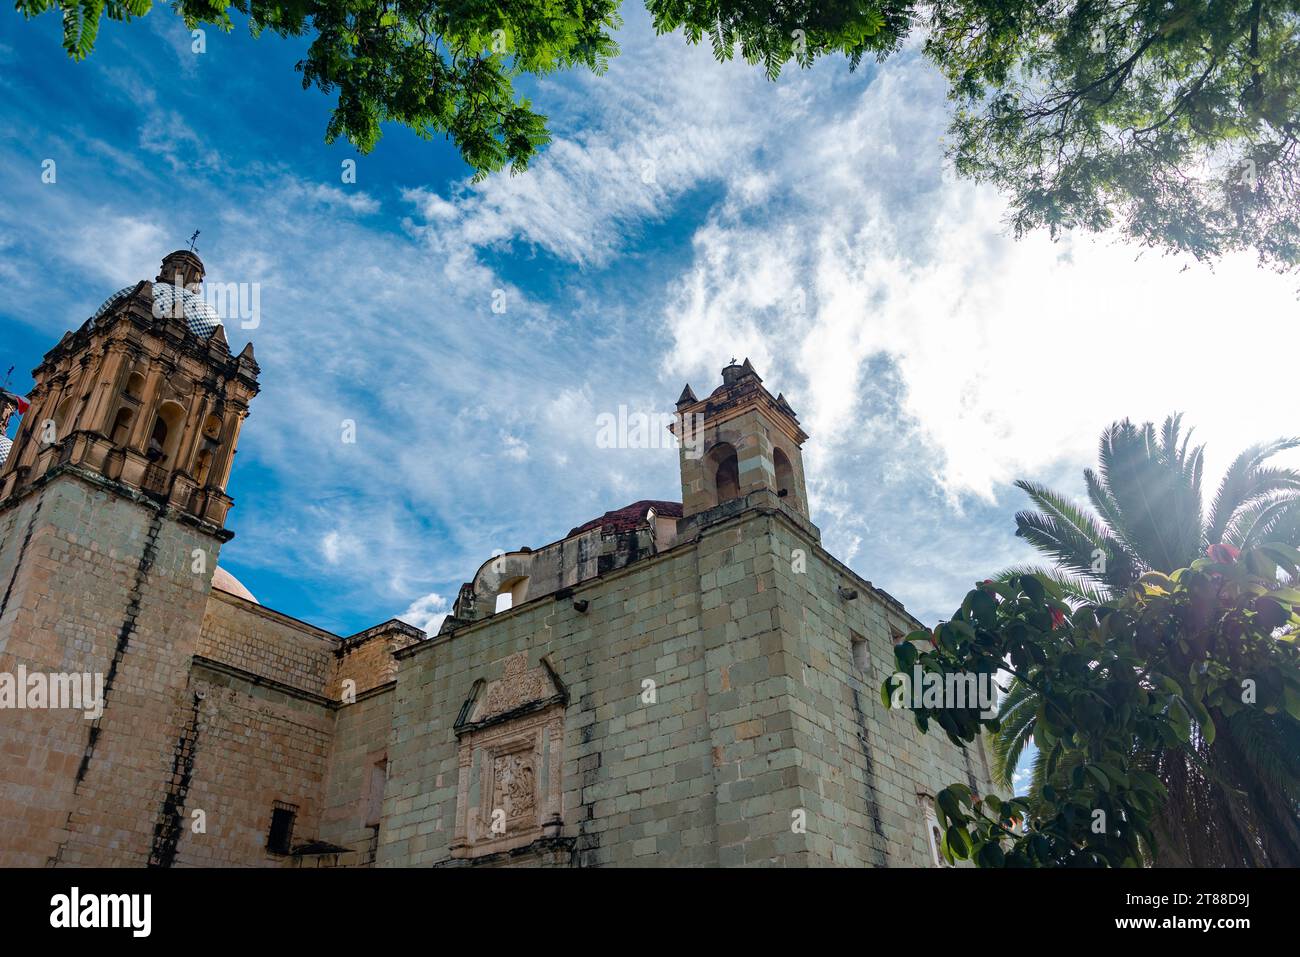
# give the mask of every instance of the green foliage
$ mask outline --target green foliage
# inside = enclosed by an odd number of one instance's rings
[[[1254,249],[1262,262],[1283,270],[1300,265],[1300,146],[1300,0],[1079,0],[1044,4],[1030,0],[935,0],[929,7],[927,53],[948,75],[957,108],[950,154],[960,173],[997,184],[1011,199],[1016,234],[1033,229],[1118,230],[1139,243],[1211,259],[1233,250]]]
[[[63,25],[63,47],[73,59],[84,59],[92,50],[98,31],[101,17],[106,15],[113,20],[122,21],[144,15],[152,6],[152,0],[20,0],[16,7],[29,18],[56,8],[60,11]]]
[[[837,53],[845,55],[854,70],[868,52],[881,58],[898,47],[911,25],[912,2],[856,0],[834,3],[800,0],[781,2],[740,3],[733,0],[647,0],[646,4],[659,34],[682,30],[688,42],[699,45],[707,34],[715,57],[721,61],[731,60],[737,53],[750,64],[762,64],[769,79],[776,79],[787,61],[809,68],[817,57]]]
[[[446,134],[479,177],[509,165],[514,172],[525,169],[531,157],[549,141],[544,119],[513,89],[516,77],[581,66],[600,73],[618,49],[610,34],[620,25],[617,0],[534,0],[504,5],[492,0],[417,3],[412,0],[178,0],[173,6],[191,28],[203,24],[232,29],[231,11],[247,16],[254,35],[266,29],[282,36],[313,36],[307,55],[297,66],[304,84],[338,96],[326,133],[327,143],[343,137],[365,153],[379,141],[383,122],[402,123],[424,138]],[[78,60],[90,52],[101,12],[116,20],[145,14],[153,4],[145,0],[17,0],[17,8],[30,18],[57,6],[65,17],[64,47]]]
[[[1019,482],[1039,510],[1017,514],[1017,533],[1059,564],[1056,570],[1015,567],[997,577],[1004,582],[1026,573],[1050,576],[1071,603],[1101,604],[1107,596],[1120,595],[1146,572],[1167,572],[1194,563],[1212,546],[1227,544],[1247,551],[1267,541],[1300,546],[1300,472],[1270,467],[1268,458],[1297,444],[1297,439],[1280,439],[1247,448],[1230,464],[1206,514],[1202,504],[1202,447],[1193,447],[1176,414],[1161,425],[1118,422],[1102,432],[1098,471],[1085,470],[1084,477],[1094,514],[1042,486]],[[1288,816],[1274,810],[1261,817],[1259,808],[1287,802],[1286,794],[1300,782],[1300,769],[1283,774],[1287,755],[1300,756],[1289,737],[1293,730],[1285,718],[1260,722],[1235,717],[1222,728],[1214,752],[1199,734],[1194,752],[1159,748],[1134,757],[1172,792],[1157,821],[1166,858],[1178,863],[1208,865],[1270,862],[1300,840],[1289,834]],[[1035,732],[1036,694],[1015,681],[1002,705],[1003,725],[991,738],[994,781],[1008,788],[1018,759]],[[1046,761],[1035,761],[1027,799],[1038,802],[1048,781]]]
[[[817,57],[842,54],[854,69],[868,53],[880,59],[897,50],[914,25],[928,28],[925,51],[949,79],[956,107],[949,155],[960,174],[994,183],[1010,198],[1014,230],[1117,230],[1139,243],[1211,260],[1233,250],[1254,249],[1262,262],[1283,270],[1300,264],[1300,0],[1067,0],[1047,4],[1024,0],[645,0],[659,33],[680,31],[692,45],[708,41],[719,61],[741,57],[775,79],[788,62],[809,68]],[[508,165],[518,172],[548,140],[545,121],[513,88],[516,76],[582,66],[601,73],[618,48],[612,38],[622,0],[209,0],[174,0],[186,23],[232,28],[231,10],[248,16],[252,31],[313,37],[307,57],[297,65],[305,84],[338,95],[326,139],[346,138],[364,153],[374,146],[384,122],[404,123],[422,136],[447,135],[480,177]],[[146,14],[153,0],[15,0],[26,17],[57,9],[64,20],[64,47],[78,60],[91,52],[102,14],[120,20]]]
[[[247,16],[251,32],[313,37],[306,58],[297,64],[305,88],[313,86],[338,98],[326,130],[327,143],[343,137],[364,153],[379,141],[384,122],[402,123],[424,138],[447,135],[479,179],[508,165],[514,173],[525,170],[532,156],[549,141],[545,118],[514,90],[515,78],[581,66],[602,74],[618,49],[611,35],[621,24],[618,0],[525,0],[504,4],[494,0],[176,0],[172,5],[190,28],[206,23],[228,31],[233,28],[232,12]],[[855,68],[866,52],[882,55],[900,42],[911,20],[907,2],[882,9],[873,2],[752,4],[737,0],[703,3],[693,0],[650,0],[648,7],[660,32],[681,29],[692,44],[708,35],[720,60],[730,59],[738,51],[774,79],[789,60],[808,67],[817,56],[842,52]],[[64,48],[77,60],[91,53],[102,14],[121,21],[148,13],[153,0],[17,0],[17,8],[29,18],[57,8],[64,20]]]
[[[1045,767],[1043,791],[1036,799],[974,794],[967,785],[953,784],[936,795],[937,815],[945,834],[942,851],[949,860],[970,859],[980,866],[1140,866],[1158,853],[1154,821],[1170,796],[1159,777],[1143,766],[1141,756],[1162,749],[1192,754],[1199,739],[1213,748],[1218,727],[1235,720],[1284,721],[1292,734],[1300,725],[1300,658],[1294,631],[1300,624],[1300,590],[1278,586],[1279,569],[1293,576],[1300,572],[1300,550],[1266,543],[1228,563],[1201,559],[1168,575],[1148,573],[1116,599],[1073,607],[1060,587],[1047,577],[1024,574],[1005,582],[986,582],[969,593],[951,621],[907,637],[895,650],[899,671],[909,674],[914,665],[938,674],[1010,671],[1023,688],[996,719],[969,708],[917,707],[913,716],[923,732],[934,722],[963,747],[1007,719],[1023,730],[1022,708],[1033,708],[1034,734]],[[1300,775],[1300,755],[1283,755],[1287,775]],[[1297,793],[1291,792],[1289,812],[1294,816]],[[884,697],[892,690],[892,677],[881,688]]]
[[[1190,431],[1183,433],[1180,415],[1171,415],[1158,429],[1154,423],[1134,424],[1127,420],[1112,424],[1102,434],[1099,445],[1099,471],[1085,470],[1084,476],[1092,513],[1048,488],[1024,480],[1016,482],[1038,509],[1016,513],[1017,534],[1056,562],[1060,575],[1075,579],[1070,590],[1089,599],[1122,591],[1147,571],[1170,572],[1203,556],[1210,545],[1225,543],[1244,550],[1267,540],[1300,546],[1300,471],[1268,467],[1268,458],[1300,444],[1300,439],[1286,438],[1250,447],[1235,459],[1220,482],[1207,517],[1202,503],[1203,446],[1190,447]]]

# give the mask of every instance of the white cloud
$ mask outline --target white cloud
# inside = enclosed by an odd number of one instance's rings
[[[436,593],[429,593],[415,599],[397,618],[422,630],[431,636],[436,635],[443,621],[450,612],[449,604],[445,597]]]
[[[359,214],[371,214],[377,212],[382,206],[377,199],[363,191],[353,189],[345,190],[336,186],[317,183],[311,184],[293,180],[288,180],[285,185],[291,194],[333,209],[342,209]]]
[[[522,462],[528,458],[529,453],[528,444],[518,437],[502,431],[499,436],[502,447],[502,454],[513,461]]]
[[[622,55],[605,78],[570,74],[541,82],[535,101],[550,117],[556,140],[526,174],[411,188],[355,191],[268,163],[228,175],[199,124],[170,137],[170,117],[138,82],[118,84],[139,111],[145,149],[209,181],[187,183],[187,201],[213,213],[202,244],[210,276],[261,284],[263,325],[246,334],[254,338],[264,386],[241,439],[229,551],[242,566],[325,584],[340,617],[407,604],[414,618],[429,613],[494,550],[552,541],[572,526],[635,499],[677,495],[677,454],[670,450],[596,448],[595,416],[624,404],[643,412],[668,411],[686,380],[703,396],[728,358],[749,356],[770,387],[785,392],[811,436],[805,459],[814,516],[830,549],[927,618],[948,613],[971,582],[1028,554],[1012,535],[1010,479],[1023,475],[1056,481],[1091,463],[1099,430],[1116,417],[1157,418],[1181,408],[1210,446],[1212,467],[1249,442],[1294,430],[1284,365],[1297,348],[1293,283],[1236,258],[1211,271],[1102,241],[1011,239],[1000,226],[1004,205],[992,190],[942,183],[940,143],[947,106],[939,76],[911,52],[853,75],[837,60],[769,82],[748,64],[721,64],[676,36],[654,37],[644,13],[630,11]],[[8,184],[0,217],[23,257],[77,262],[65,285],[92,306],[119,287],[155,273],[159,256],[177,245],[173,209],[148,191],[90,203],[72,187],[51,190]],[[8,300],[27,304],[37,270],[0,270]],[[399,225],[379,219],[396,197],[410,213]],[[94,154],[114,172],[129,160],[109,147]],[[339,443],[340,419],[357,420],[357,444]],[[238,484],[253,466],[264,481],[244,491]],[[39,322],[72,326],[42,307]]]
[[[104,298],[121,287],[131,285],[143,278],[153,279],[157,274],[161,260],[160,248],[170,253],[167,233],[156,220],[130,215],[115,214],[108,210],[99,210],[87,217],[84,226],[71,237],[71,244],[65,251],[66,258],[82,269],[89,269],[105,286]]]
[[[1117,417],[1156,418],[1184,409],[1220,464],[1245,442],[1292,431],[1289,403],[1282,401],[1283,357],[1300,344],[1300,329],[1278,318],[1294,310],[1294,280],[1260,271],[1240,256],[1211,269],[1095,238],[1071,238],[1055,244],[1039,233],[1016,242],[1003,230],[1004,204],[991,189],[940,183],[940,145],[947,110],[939,76],[921,60],[904,55],[889,62],[846,111],[826,79],[805,123],[767,125],[767,175],[783,185],[753,197],[748,161],[727,172],[728,199],[695,234],[693,262],[676,281],[667,317],[675,346],[664,356],[669,375],[698,376],[729,351],[748,353],[804,414],[823,468],[836,468],[837,450],[861,445],[863,377],[872,358],[888,355],[900,374],[899,408],[932,451],[922,468],[960,505],[961,496],[974,495],[990,501],[1013,477],[1090,457],[1101,428]],[[809,307],[800,314],[789,303],[802,290]],[[1267,340],[1283,351],[1259,348]]]

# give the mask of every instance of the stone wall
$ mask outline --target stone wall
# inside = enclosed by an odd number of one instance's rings
[[[922,797],[954,781],[988,781],[981,751],[969,756],[936,735],[919,736],[907,712],[891,713],[879,703],[878,684],[892,668],[892,639],[918,626],[898,604],[822,551],[814,528],[767,492],[766,507],[721,507],[692,520],[698,539],[575,588],[571,598],[536,600],[400,653],[379,863],[405,865],[464,863],[476,853],[456,839],[458,801],[483,802],[463,785],[482,776],[480,758],[457,724],[479,709],[476,696],[506,680],[507,663],[522,653],[528,673],[553,672],[567,690],[563,719],[562,828],[530,847],[477,858],[478,863],[579,863],[585,865],[920,865],[930,863]],[[857,591],[856,599],[841,597],[840,586]],[[584,615],[572,606],[579,599],[590,603]],[[855,661],[854,638],[866,642]]]
[[[191,730],[189,780],[174,788],[180,825],[174,861],[175,866],[283,866],[291,861],[287,855],[271,853],[266,847],[273,809],[278,802],[296,809],[292,840],[294,846],[317,838],[321,829],[322,793],[334,732],[334,712],[325,699],[300,693],[196,662],[189,684]],[[201,813],[203,831],[196,829],[196,811]]]
[[[562,813],[574,860],[584,864],[629,863],[661,853],[660,863],[703,863],[711,857],[712,797],[705,772],[710,747],[704,709],[704,666],[695,635],[698,612],[698,581],[693,550],[686,548],[647,560],[576,588],[573,597],[591,602],[585,615],[568,600],[535,601],[400,654],[380,863],[424,865],[448,861],[457,807],[458,743],[453,724],[477,681],[500,679],[506,658],[523,650],[532,668],[546,655],[568,690],[563,739]],[[656,704],[642,706],[642,679],[656,680]]]
[[[219,543],[151,502],[120,495],[91,480],[64,473],[0,514],[0,669],[103,673],[108,707],[97,723],[72,710],[5,713],[0,751],[0,864],[287,866],[295,863],[522,866],[905,866],[931,863],[925,820],[928,797],[955,780],[989,789],[983,750],[962,751],[937,734],[920,735],[909,713],[882,707],[877,689],[893,668],[892,642],[919,625],[895,602],[822,550],[816,528],[770,491],[760,490],[680,522],[677,546],[428,641],[412,627],[391,621],[345,640],[243,599],[208,590]],[[273,853],[265,846],[274,805],[295,810],[293,845],[315,844],[306,859]]]
[[[202,628],[195,654],[249,673],[277,681],[316,695],[325,695],[335,669],[335,653],[341,642],[337,636],[257,604],[214,589],[204,611]]]
[[[360,693],[355,703],[342,706],[337,710],[327,778],[323,789],[320,839],[348,849],[350,853],[339,858],[340,865],[373,864],[386,784],[389,733],[392,725],[393,682]]]
[[[809,855],[820,862],[872,866],[928,866],[931,862],[924,811],[935,792],[954,782],[968,783],[982,794],[992,790],[982,744],[968,751],[956,748],[940,733],[920,734],[909,711],[883,708],[879,695],[880,684],[895,671],[893,640],[920,627],[895,601],[871,588],[820,547],[811,547],[788,516],[780,513],[767,519],[770,555],[775,573],[784,643],[799,668],[799,680],[792,683],[794,746],[800,752],[803,789],[808,803]],[[841,597],[841,586],[857,592],[856,599]],[[855,656],[855,638],[866,644]]]
[[[173,518],[153,502],[128,498],[107,489],[102,482],[67,472],[54,476],[33,495],[16,500],[0,517],[0,671],[88,672],[103,675],[106,709],[98,720],[88,721],[79,710],[10,711],[4,714],[3,759],[0,766],[0,864],[144,865],[155,851],[155,828],[170,775],[189,666],[219,546],[216,539]],[[194,549],[204,552],[200,573],[194,572]]]

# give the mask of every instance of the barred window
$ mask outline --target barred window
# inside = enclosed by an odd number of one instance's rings
[[[298,806],[283,802],[275,801],[273,806],[271,823],[267,839],[266,847],[271,853],[280,854],[290,854],[294,824]]]

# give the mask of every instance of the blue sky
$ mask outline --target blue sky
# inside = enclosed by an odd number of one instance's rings
[[[1100,239],[1010,238],[998,194],[943,175],[944,85],[913,50],[851,74],[839,59],[769,82],[745,63],[718,64],[678,36],[655,37],[642,10],[629,4],[619,57],[605,77],[569,73],[528,84],[536,107],[549,116],[555,140],[527,174],[473,183],[451,147],[390,127],[372,155],[322,141],[331,100],[302,86],[293,68],[304,44],[207,31],[207,52],[196,56],[181,22],[165,7],[130,25],[105,22],[95,54],[76,65],[61,53],[55,17],[25,23],[11,10],[0,11],[0,164],[0,368],[14,363],[18,391],[44,352],[115,290],[156,274],[159,260],[198,228],[209,280],[261,284],[260,328],[227,328],[234,350],[253,337],[263,379],[234,464],[232,540],[220,560],[267,605],[345,635],[395,615],[435,625],[462,582],[495,550],[548,543],[587,519],[640,498],[679,498],[674,451],[598,448],[596,417],[619,408],[667,413],[686,382],[704,395],[730,356],[749,356],[772,390],[785,392],[812,438],[804,450],[813,516],[829,549],[930,623],[949,613],[972,582],[1032,555],[1013,535],[1022,475],[1078,495],[1100,430],[1113,419],[1184,412],[1208,447],[1212,477],[1246,443],[1296,431],[1289,371],[1298,343],[1295,280],[1260,271],[1244,256],[1208,268]],[[357,159],[356,185],[341,182],[341,162]],[[41,183],[41,162],[56,159],[57,183]],[[341,442],[341,420],[357,421],[356,444]]]

